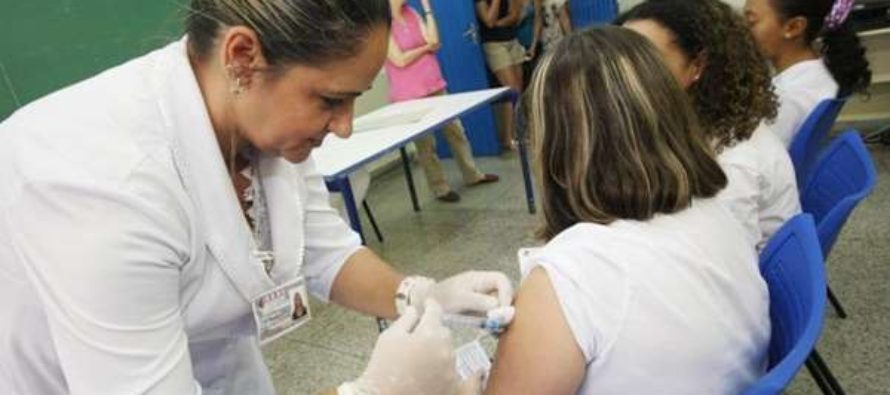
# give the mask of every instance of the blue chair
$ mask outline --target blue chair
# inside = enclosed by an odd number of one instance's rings
[[[869,152],[866,148],[860,134],[855,131],[847,131],[835,139],[824,151],[815,165],[806,185],[801,194],[801,205],[804,212],[812,214],[816,222],[823,256],[828,257],[842,228],[855,207],[873,191],[877,181],[877,174]],[[829,299],[840,317],[845,319],[847,314],[829,287],[828,289]]]
[[[826,384],[823,373],[814,359],[821,360],[814,348],[821,333],[824,317],[826,277],[822,254],[812,217],[807,214],[801,214],[791,219],[773,236],[760,256],[760,270],[769,288],[770,298],[770,317],[772,325],[772,333],[769,349],[768,373],[743,392],[744,395],[754,395],[781,394],[805,363],[821,387]]]
[[[789,152],[796,175],[798,188],[802,190],[805,181],[809,179],[810,171],[819,153],[821,145],[834,125],[838,115],[846,103],[846,99],[829,99],[821,102],[807,117],[794,138],[789,148]]]

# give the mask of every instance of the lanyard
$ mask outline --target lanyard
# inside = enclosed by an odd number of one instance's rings
[[[251,172],[252,204],[253,220],[254,224],[253,231],[253,235],[257,248],[253,253],[256,258],[260,260],[267,274],[271,273],[275,263],[274,251],[272,241],[270,221],[266,196],[260,171],[260,154],[254,151],[249,153]]]

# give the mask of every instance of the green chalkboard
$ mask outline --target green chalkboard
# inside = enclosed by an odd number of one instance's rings
[[[0,0],[0,121],[7,117],[19,107],[56,90],[96,74],[103,70],[150,51],[178,38],[183,32],[183,20],[189,0]]]

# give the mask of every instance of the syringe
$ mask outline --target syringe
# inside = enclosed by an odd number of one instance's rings
[[[480,316],[447,313],[443,315],[443,324],[453,329],[464,328],[475,328],[484,330],[494,334],[498,334],[504,331],[513,319],[516,310],[511,306],[507,306],[489,311],[486,317]]]

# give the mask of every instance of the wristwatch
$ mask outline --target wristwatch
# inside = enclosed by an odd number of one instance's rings
[[[395,297],[395,305],[397,313],[402,316],[409,306],[415,306],[424,301],[416,299],[424,298],[428,291],[436,282],[430,278],[419,276],[408,276],[402,280],[397,289]]]

